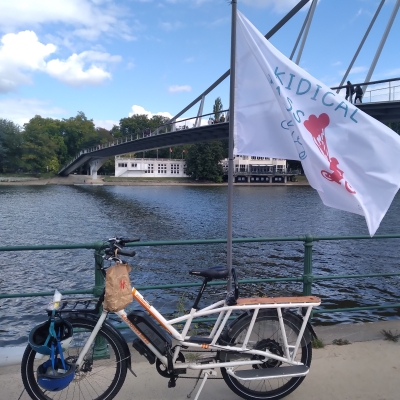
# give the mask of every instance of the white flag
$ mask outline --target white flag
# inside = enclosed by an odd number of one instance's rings
[[[234,130],[235,136],[235,154],[281,158],[301,161],[310,185],[317,190],[324,204],[335,208],[365,216],[370,235],[374,235],[400,186],[400,137],[390,129],[334,93],[327,87],[291,61],[270,44],[264,37],[239,11],[237,21],[235,108]]]

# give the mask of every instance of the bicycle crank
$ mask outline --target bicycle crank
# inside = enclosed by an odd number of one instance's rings
[[[167,368],[158,358],[156,361],[156,369],[158,373],[162,376],[166,378],[170,378],[170,374],[168,373]],[[176,361],[179,362],[183,363],[185,362],[185,358],[183,354],[180,351],[179,353]]]

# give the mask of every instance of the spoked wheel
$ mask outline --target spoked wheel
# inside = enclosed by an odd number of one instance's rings
[[[64,390],[53,392],[42,389],[37,382],[37,368],[47,360],[49,356],[44,356],[40,359],[34,357],[41,357],[28,345],[24,353],[21,365],[22,379],[26,390],[32,399],[43,400],[71,400],[75,399],[90,400],[110,400],[114,398],[124,383],[127,371],[126,356],[119,339],[107,326],[103,326],[97,335],[95,340],[86,355],[80,370],[76,372],[73,380]],[[74,363],[78,358],[79,354],[94,328],[97,321],[85,319],[68,319],[74,329],[73,338],[68,350],[64,351],[64,357],[68,363]]]
[[[240,380],[235,378],[227,373],[226,368],[220,368],[223,378],[231,390],[244,399],[280,399],[288,395],[300,385],[305,377],[287,377],[268,379],[246,380]],[[285,357],[283,339],[279,322],[276,312],[264,311],[260,311],[257,318],[250,336],[247,347],[263,351],[268,350],[275,355]],[[243,370],[249,370],[271,368],[283,368],[291,365],[271,358],[266,360],[263,357],[247,355],[238,353],[227,353],[221,352],[221,362],[235,361],[264,360],[263,364],[257,364],[234,367],[234,371]],[[246,337],[251,320],[251,314],[232,326],[229,333],[230,341],[230,346],[241,347]],[[283,312],[283,318],[288,344],[288,346],[294,346],[297,340],[299,332],[299,325],[293,322],[293,318],[288,318]],[[300,345],[295,360],[309,367],[311,363],[312,353],[311,342],[307,343],[303,337]]]

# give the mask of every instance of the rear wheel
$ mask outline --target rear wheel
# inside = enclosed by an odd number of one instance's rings
[[[227,373],[226,368],[220,368],[223,378],[231,390],[244,399],[280,399],[286,396],[298,387],[304,379],[304,377],[288,377],[245,381],[237,379]],[[284,357],[284,346],[283,339],[278,317],[276,312],[266,311],[260,311],[257,318],[250,336],[247,347],[263,351],[267,350],[276,355]],[[229,333],[229,340],[231,346],[241,347],[246,337],[252,316],[249,315],[232,326]],[[300,328],[293,316],[289,317],[283,313],[283,321],[289,346],[294,346],[297,340]],[[309,367],[311,363],[312,353],[311,342],[307,343],[303,337],[298,350],[295,360]],[[267,360],[262,364],[255,364],[235,367],[234,370],[245,370],[286,367],[291,365],[271,358]],[[221,353],[221,362],[235,361],[239,360],[260,359],[254,356],[236,353]]]
[[[114,398],[124,383],[127,371],[126,355],[118,337],[107,326],[103,326],[97,335],[95,340],[86,355],[79,371],[75,373],[74,379],[64,390],[53,392],[44,390],[38,385],[36,377],[38,366],[44,363],[48,357],[36,358],[37,354],[28,344],[22,360],[21,369],[22,379],[26,390],[32,399],[41,400],[71,400],[75,399],[96,400],[110,400]],[[64,351],[64,359],[71,364],[75,363],[83,347],[96,324],[96,321],[85,319],[67,319],[73,325],[74,331],[73,338],[68,350]]]

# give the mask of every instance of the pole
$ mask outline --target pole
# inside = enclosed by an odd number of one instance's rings
[[[313,0],[313,1],[310,7],[310,12],[309,16],[305,30],[300,47],[295,63],[299,65],[302,54],[311,24],[315,10],[317,4],[317,0]]]
[[[363,45],[369,34],[369,33],[373,26],[377,17],[378,17],[380,11],[385,2],[385,0],[381,0],[381,2],[373,18],[370,23],[364,36],[346,72],[339,86],[343,86],[343,85],[349,74],[353,66],[355,61],[363,46]],[[340,93],[340,89],[339,88],[336,93]]]
[[[228,175],[228,215],[227,238],[227,265],[229,272],[227,287],[227,294],[229,295],[232,290],[232,228],[233,194],[233,172],[234,168],[233,166],[234,134],[235,112],[235,81],[236,73],[235,69],[236,55],[236,29],[237,7],[237,0],[231,0],[232,8],[231,37],[230,83],[230,109],[229,132],[229,142]]]
[[[296,51],[298,45],[303,34],[303,33],[308,21],[312,7],[310,7],[307,14],[302,26],[295,44],[291,54],[290,56],[290,60],[292,60]]]
[[[364,83],[368,83],[373,73],[378,60],[391,28],[397,14],[398,10],[400,6],[400,0],[397,0],[384,33],[381,40],[376,53],[369,70],[367,76]],[[364,85],[363,88],[364,93],[365,93],[368,86],[369,85]]]

